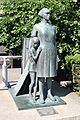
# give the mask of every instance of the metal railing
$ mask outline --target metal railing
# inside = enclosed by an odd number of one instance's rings
[[[23,57],[21,56],[0,56],[0,59],[3,59],[2,70],[2,82],[3,86],[5,86],[9,87],[8,78],[8,72],[7,59],[21,59]]]

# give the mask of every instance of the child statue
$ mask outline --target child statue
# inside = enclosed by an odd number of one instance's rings
[[[31,82],[29,86],[29,94],[32,98],[32,89],[34,84],[34,94],[33,97],[35,101],[36,90],[37,88],[37,73],[36,75],[37,69],[37,62],[40,54],[42,50],[42,49],[40,46],[39,48],[40,42],[38,38],[39,37],[34,37],[33,39],[32,37],[32,45],[29,51],[29,58],[30,62],[29,67],[29,73],[31,78]]]

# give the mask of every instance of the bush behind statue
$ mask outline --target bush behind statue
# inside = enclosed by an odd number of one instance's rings
[[[21,54],[21,48],[23,41],[23,37],[30,37],[31,31],[35,23],[39,22],[40,18],[37,15],[37,14],[41,8],[45,7],[50,8],[52,14],[51,19],[52,24],[56,25],[57,29],[57,43],[59,56],[61,61],[60,62],[60,67],[63,69],[65,66],[65,56],[68,55],[72,54],[79,53],[80,45],[79,47],[80,41],[79,42],[80,34],[79,25],[80,23],[79,18],[80,14],[79,5],[80,4],[78,1],[74,2],[72,1],[74,0],[63,0],[65,1],[60,0],[54,1],[56,0],[22,0],[24,1],[18,0],[6,0],[8,1],[2,0],[1,4],[0,13],[0,43],[6,45],[7,48],[12,49],[12,48],[16,49],[16,54]]]

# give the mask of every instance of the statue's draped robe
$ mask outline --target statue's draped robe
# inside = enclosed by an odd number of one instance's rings
[[[40,54],[39,58],[37,62],[37,77],[55,77],[57,73],[56,70],[56,66],[57,54],[56,39],[56,31],[55,27],[48,23],[43,23],[41,22],[39,23],[35,25],[34,25],[31,36],[33,37],[36,36],[38,37],[40,41],[40,45],[42,48],[42,50]]]

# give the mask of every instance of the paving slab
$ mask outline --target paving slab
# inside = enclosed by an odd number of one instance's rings
[[[23,110],[18,110],[18,109],[12,97],[7,88],[3,88],[2,84],[0,82],[0,120],[80,120],[80,97],[75,94],[77,93],[73,92],[70,92],[67,94],[60,97],[68,104],[56,106],[52,106],[52,108],[58,113],[56,114],[51,115],[43,116],[45,115],[41,116],[39,113],[35,107],[35,109]],[[20,76],[21,72],[20,74],[20,69],[14,70],[15,69],[11,70],[10,71],[9,80],[11,81],[18,80]],[[1,76],[0,79],[1,81]]]

